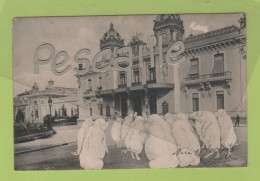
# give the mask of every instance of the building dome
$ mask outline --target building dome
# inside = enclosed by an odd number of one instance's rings
[[[110,49],[114,49],[114,47],[120,47],[118,48],[124,47],[124,41],[121,37],[119,33],[114,29],[113,24],[112,22],[110,25],[110,26],[109,30],[105,33],[100,41],[100,49],[102,50],[110,48]]]
[[[174,42],[179,41],[183,39],[184,31],[183,21],[178,14],[172,14],[168,15],[158,15],[156,19],[154,21],[154,28],[153,28],[155,36],[156,36],[157,46],[158,44],[159,36],[162,36],[163,46],[164,47],[166,47],[170,45]]]

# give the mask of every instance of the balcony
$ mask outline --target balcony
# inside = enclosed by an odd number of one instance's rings
[[[95,96],[95,92],[94,92],[91,90],[86,90],[84,93],[84,97],[90,97]]]
[[[155,84],[156,83],[156,79],[152,79],[154,80],[147,80],[146,83],[149,84]]]
[[[119,83],[118,88],[126,88],[127,86],[127,84],[120,84]]]
[[[225,81],[233,79],[231,77],[231,72],[229,71],[225,71],[227,72],[216,73],[212,74],[198,75],[190,76],[185,78],[184,84],[188,85],[189,84],[195,84],[207,82],[212,82]]]
[[[141,85],[141,82],[136,82],[132,83],[132,86],[136,86]]]

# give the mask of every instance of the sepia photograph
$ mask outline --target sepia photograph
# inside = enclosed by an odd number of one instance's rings
[[[111,169],[142,169],[248,167],[247,98],[246,13],[227,13],[225,14],[172,14],[150,15],[97,16],[53,17],[18,17],[13,19],[13,100],[14,170],[19,171],[48,170],[88,170]]]

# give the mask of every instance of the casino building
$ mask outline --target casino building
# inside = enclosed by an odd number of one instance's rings
[[[127,46],[131,46],[133,51],[133,65],[131,69],[126,71],[119,71],[112,67],[111,71],[102,73],[94,72],[91,67],[89,72],[83,75],[76,74],[78,82],[78,95],[80,114],[80,119],[84,119],[89,116],[106,116],[114,114],[115,110],[119,115],[126,116],[131,110],[141,114],[144,110],[151,114],[155,113],[159,114],[183,112],[188,113],[199,110],[204,110],[215,111],[221,108],[225,109],[232,117],[238,114],[245,117],[247,111],[246,88],[246,40],[245,17],[240,19],[240,27],[230,26],[194,36],[192,34],[188,37],[184,38],[184,30],[183,22],[180,15],[158,15],[154,22],[153,32],[156,38],[156,43],[153,49],[153,55],[152,60],[150,54],[151,50],[146,43],[139,39],[138,35],[132,37],[132,39],[126,46],[124,40],[111,24],[108,31],[106,31],[100,41],[100,50],[119,48]],[[184,54],[187,59],[176,65],[169,65],[165,59],[167,50],[175,41],[183,41],[185,46]],[[97,67],[103,67],[111,63],[111,58],[103,57],[101,61],[97,63]],[[139,47],[141,44],[143,48],[143,66],[139,66]],[[163,66],[159,66],[159,53],[160,47],[162,51]],[[162,46],[159,46],[159,36],[162,36]],[[154,68],[151,67],[151,61],[154,61]],[[78,68],[82,68],[81,64]]]

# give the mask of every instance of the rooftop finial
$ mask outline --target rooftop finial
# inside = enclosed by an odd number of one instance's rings
[[[113,23],[110,23],[110,29],[113,29]]]

